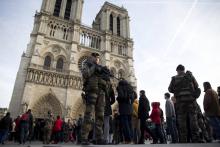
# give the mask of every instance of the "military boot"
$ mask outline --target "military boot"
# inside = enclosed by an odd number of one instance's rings
[[[106,141],[102,139],[100,139],[96,140],[96,143],[94,144],[99,145],[106,145],[108,143]]]

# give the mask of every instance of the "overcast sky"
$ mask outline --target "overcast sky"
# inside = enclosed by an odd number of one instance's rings
[[[150,102],[156,101],[160,101],[164,108],[164,93],[166,92],[172,76],[176,74],[176,66],[181,63],[187,68],[185,69],[192,71],[202,89],[202,83],[205,81],[210,81],[214,90],[220,85],[220,8],[220,0],[108,0],[119,6],[124,6],[128,10],[131,20],[131,36],[134,41],[134,47],[135,73],[138,81],[138,90],[144,89]],[[29,36],[33,27],[35,10],[39,11],[41,6],[42,0],[0,0],[0,51],[1,55],[0,62],[0,107],[8,107],[11,97],[22,53],[26,50],[27,43],[29,42]],[[93,20],[103,4],[106,0],[84,0],[83,17],[82,21],[84,24],[91,25]],[[197,100],[202,106],[203,95]]]

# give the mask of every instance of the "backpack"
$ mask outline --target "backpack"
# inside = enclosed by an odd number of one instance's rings
[[[191,72],[189,71],[187,71],[185,75],[181,76],[175,78],[175,93],[173,94],[178,95],[178,93],[184,93],[182,92],[190,94],[195,98],[198,98],[199,97],[201,93],[201,89],[194,84],[194,78]]]
[[[135,97],[135,92],[133,90],[132,86],[125,80],[121,80],[118,85],[117,90],[118,95],[117,100],[119,103],[125,102],[126,103],[130,102],[131,104],[131,102]]]

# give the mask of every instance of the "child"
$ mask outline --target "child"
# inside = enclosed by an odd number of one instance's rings
[[[152,111],[150,115],[150,117],[152,121],[152,123],[156,124],[155,125],[154,132],[156,137],[157,138],[153,139],[153,144],[159,143],[158,142],[159,139],[160,141],[160,143],[164,143],[164,139],[163,137],[161,124],[161,120],[160,116],[161,114],[160,107],[159,109],[160,103],[158,102],[154,102],[150,105],[152,106]]]

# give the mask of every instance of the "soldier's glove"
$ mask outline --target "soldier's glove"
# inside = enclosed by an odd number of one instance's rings
[[[96,71],[99,73],[103,72],[102,71],[102,66],[98,65],[96,65]]]

